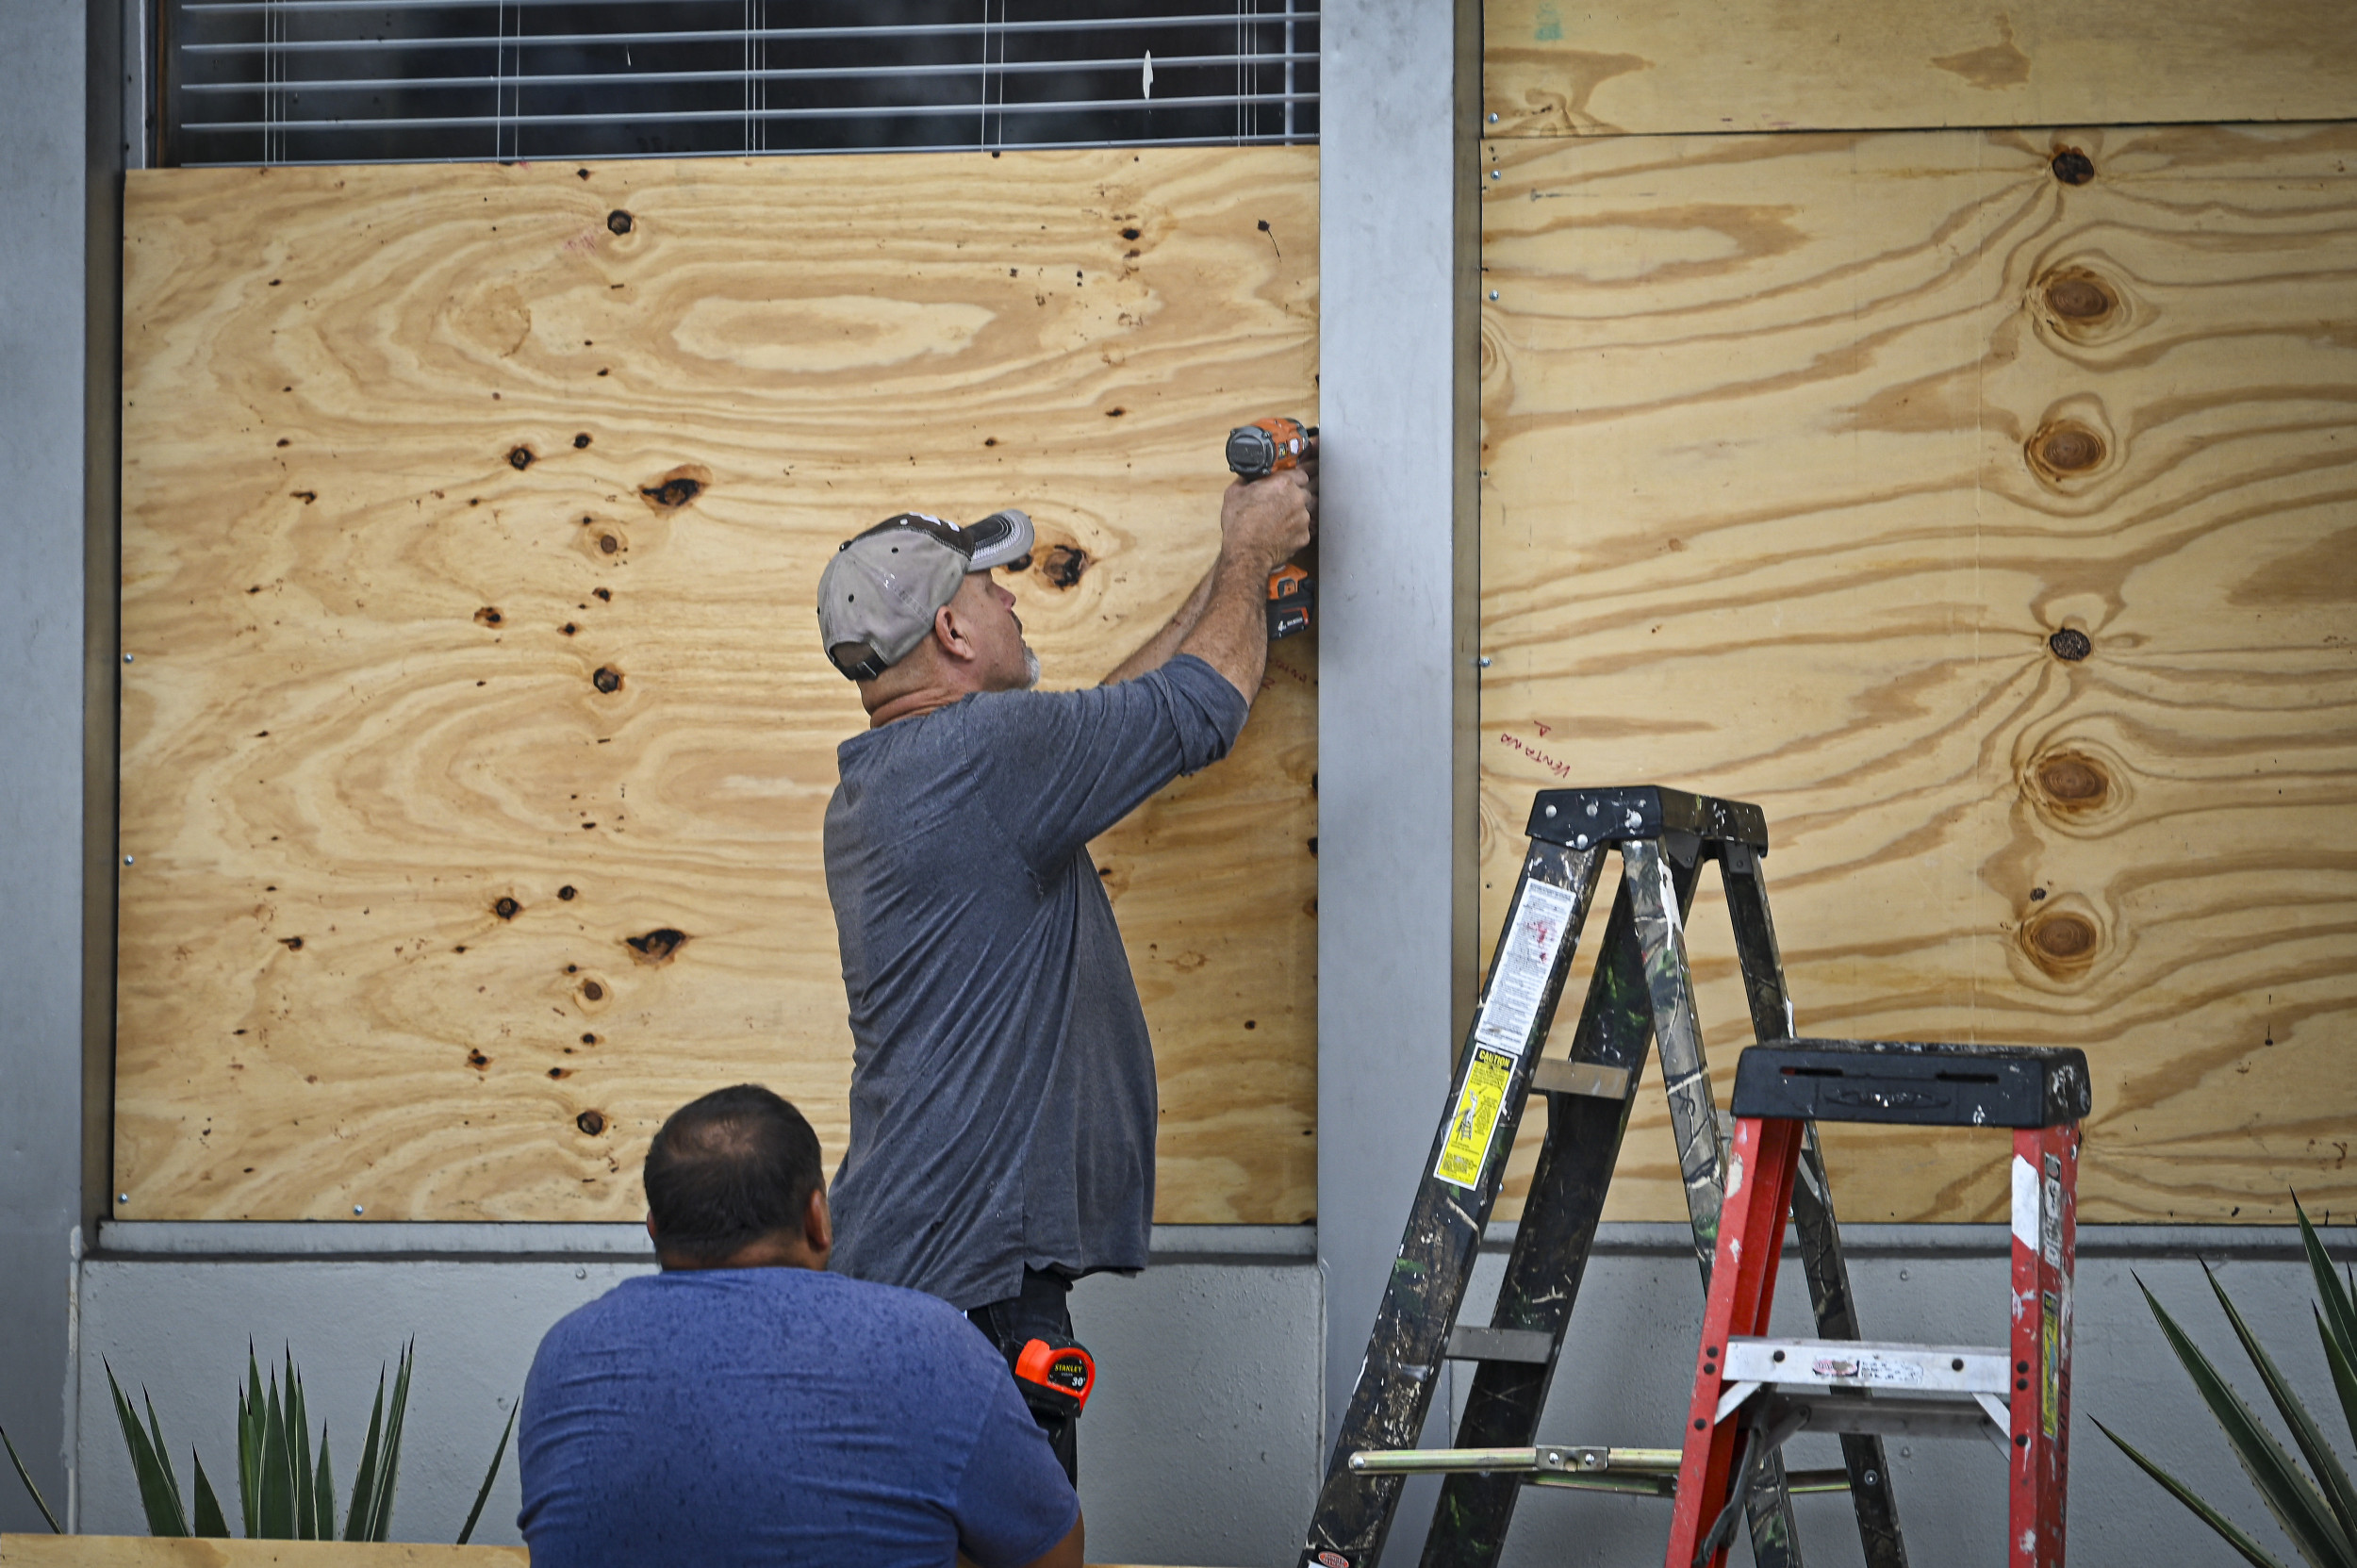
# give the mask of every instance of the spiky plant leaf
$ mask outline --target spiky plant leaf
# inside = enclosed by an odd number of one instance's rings
[[[373,1518],[375,1495],[381,1454],[380,1449],[382,1420],[386,1396],[386,1378],[381,1366],[380,1379],[353,1487],[343,1539],[350,1542],[366,1541]]]
[[[48,1506],[12,1444],[8,1438],[4,1428],[0,1428],[0,1447],[5,1447],[12,1466],[53,1533],[64,1533],[56,1516]]]
[[[2202,1270],[2245,1351],[2260,1374],[2263,1384],[2291,1432],[2314,1477],[2337,1529],[2339,1560],[2357,1566],[2357,1492],[2332,1445],[2205,1263]]]
[[[2197,1515],[2255,1568],[2286,1568],[2283,1564],[2263,1550],[2249,1535],[2189,1489],[2099,1421],[2094,1422],[2099,1430],[2151,1477]]]
[[[148,1433],[142,1430],[135,1411],[122,1392],[108,1366],[102,1358],[114,1407],[130,1454],[151,1535],[184,1538],[189,1532],[185,1513],[178,1505],[176,1486],[169,1479],[169,1467],[157,1452]]]
[[[485,1508],[500,1469],[508,1442],[514,1428],[520,1405],[520,1398],[511,1404],[510,1412],[492,1460],[480,1487],[472,1507],[456,1539],[456,1545],[469,1544],[473,1530]]]
[[[2353,1434],[2357,1434],[2357,1355],[2336,1342],[2320,1312],[2311,1306],[2316,1315],[2320,1340],[2347,1424]]]
[[[313,1540],[335,1540],[335,1497],[328,1432],[322,1423],[320,1450],[314,1474],[315,1500],[312,1515],[314,1526]]]
[[[373,1516],[368,1540],[384,1543],[389,1539],[389,1524],[399,1467],[401,1445],[414,1360],[414,1339],[404,1346],[398,1364],[387,1418]]]
[[[148,1430],[153,1451],[157,1457],[163,1482],[170,1492],[174,1515],[184,1523],[180,1534],[186,1535],[187,1506],[175,1472],[168,1461],[168,1446],[160,1431],[160,1425],[151,1396],[142,1386],[142,1399],[146,1408]]]
[[[192,1447],[193,1481],[195,1504],[192,1534],[202,1538],[227,1539],[231,1533],[218,1497],[203,1465],[201,1458]]]
[[[299,1371],[292,1360],[290,1345],[284,1348],[288,1435],[294,1506],[293,1539],[304,1540],[315,1539],[315,1487],[308,1439],[307,1409]]]
[[[2334,1271],[2326,1251],[2295,1195],[2293,1198],[2305,1250],[2321,1298],[2324,1320],[2349,1361],[2357,1363],[2357,1299],[2353,1299],[2350,1288]]]
[[[274,1368],[270,1379],[263,1428],[259,1498],[260,1538],[278,1540],[292,1539],[295,1526],[295,1506],[285,1405]]]
[[[260,1539],[261,1468],[265,1421],[263,1390],[256,1359],[251,1340],[249,1344],[249,1374],[245,1390],[240,1394],[239,1419],[239,1488],[242,1525],[248,1539]]]
[[[2355,1568],[2327,1505],[2309,1478],[2139,1279],[2137,1283],[2164,1333],[2203,1401],[2227,1436],[2240,1464],[2302,1556],[2316,1568]]]

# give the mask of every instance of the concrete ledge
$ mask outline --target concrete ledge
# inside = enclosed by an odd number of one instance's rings
[[[2299,1258],[2304,1250],[2297,1225],[2249,1226],[2085,1225],[2077,1231],[2077,1253],[2083,1259],[2108,1257],[2201,1258]],[[2004,1224],[1869,1224],[1842,1225],[1843,1245],[1848,1257],[1997,1257],[2008,1253],[2010,1230]],[[1599,1225],[1593,1250],[1595,1256],[1685,1256],[1692,1253],[1691,1230],[1677,1222],[1618,1222]],[[2318,1238],[2336,1259],[2357,1254],[2357,1226],[2318,1227]],[[1501,1252],[1510,1249],[1518,1227],[1510,1221],[1489,1225],[1483,1238],[1483,1251]],[[1786,1252],[1796,1251],[1788,1237]]]
[[[535,1224],[368,1222],[364,1221],[249,1222],[105,1221],[91,1258],[103,1260],[251,1261],[340,1258],[377,1261],[447,1259],[543,1262],[593,1258],[652,1261],[652,1252],[642,1226],[624,1223]],[[1150,1246],[1156,1261],[1306,1261],[1315,1257],[1314,1226],[1193,1225],[1154,1227]]]

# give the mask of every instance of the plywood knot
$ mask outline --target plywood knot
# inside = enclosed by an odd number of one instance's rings
[[[2140,314],[2129,287],[2109,272],[2085,263],[2070,263],[2051,268],[2033,283],[2030,310],[2041,330],[2077,346],[2093,346],[2121,336],[2136,326]]]
[[[593,1109],[582,1111],[575,1118],[575,1125],[584,1134],[594,1137],[602,1135],[606,1130],[606,1120],[601,1112]]]
[[[2065,184],[2076,187],[2091,182],[2097,173],[2093,161],[2084,151],[2074,147],[2064,146],[2055,150],[2049,164],[2054,178]]]
[[[585,979],[579,988],[581,995],[585,1001],[595,1003],[603,1001],[607,994],[604,985],[597,979]]]
[[[511,920],[520,912],[521,907],[518,900],[511,897],[503,896],[495,901],[492,907],[494,914],[502,920]]]
[[[2058,316],[2080,322],[2099,320],[2112,311],[2117,305],[2116,298],[2101,280],[2085,274],[2050,277],[2045,288],[2045,298],[2050,308]]]
[[[573,437],[572,444],[576,450],[585,449],[592,444],[592,436],[586,432],[580,432]]]
[[[2030,466],[2043,478],[2051,480],[2078,477],[2102,465],[2109,452],[2102,435],[2077,421],[2064,420],[2042,426],[2031,438],[2025,450]]]
[[[602,666],[591,676],[593,685],[601,693],[611,694],[620,689],[625,682],[621,672],[610,666]]]
[[[2051,744],[2030,758],[2020,770],[2019,786],[2024,800],[2051,824],[2076,834],[2101,833],[2131,806],[2132,789],[2128,766],[2102,745],[2082,737]]]
[[[681,465],[656,479],[653,483],[638,487],[642,497],[657,513],[668,513],[686,506],[713,484],[711,471],[701,465]]]
[[[486,605],[476,611],[473,618],[477,623],[486,627],[498,627],[503,623],[503,614],[498,606]]]
[[[470,1048],[467,1057],[467,1065],[480,1072],[486,1070],[491,1064],[491,1059],[478,1048]]]
[[[2073,980],[2092,966],[2102,948],[2102,933],[2092,915],[2081,909],[2064,907],[2043,910],[2024,922],[2020,930],[2022,949],[2033,965],[2052,979]]]
[[[627,235],[632,232],[635,226],[635,219],[629,211],[618,208],[609,212],[606,222],[606,225],[610,232],[618,236]]]
[[[536,456],[529,446],[519,443],[509,451],[507,460],[513,468],[521,470],[528,469]]]
[[[2092,652],[2092,642],[2087,634],[2078,628],[2067,627],[2054,632],[2047,640],[2050,650],[2055,657],[2066,662],[2079,662],[2088,657]]]
[[[577,894],[576,888],[570,884],[561,885],[557,892],[557,897],[562,900],[569,901],[576,898]]]
[[[2090,758],[2071,753],[2059,753],[2042,760],[2036,774],[2039,788],[2050,801],[2067,809],[2087,809],[2100,806],[2111,790],[2107,773]]]
[[[1051,586],[1059,589],[1068,589],[1076,586],[1092,562],[1089,553],[1076,545],[1056,544],[1038,553],[1036,564],[1040,575]]]
[[[654,965],[666,964],[691,939],[688,934],[673,927],[651,930],[643,935],[624,938],[624,942],[639,962]]]

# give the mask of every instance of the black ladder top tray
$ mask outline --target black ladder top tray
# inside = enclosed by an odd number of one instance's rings
[[[1764,815],[1755,804],[1695,795],[1653,785],[1547,790],[1537,792],[1525,834],[1532,838],[1583,850],[1595,845],[1660,838],[1666,832],[1690,834],[1706,840],[1741,842],[1762,856],[1768,851],[1768,835]]]
[[[2065,1125],[2084,1119],[2092,1108],[2086,1060],[2079,1048],[1869,1041],[1792,1040],[1762,1043],[1744,1049],[1739,1061],[1731,1109],[1735,1116],[1892,1124],[2032,1129]]]

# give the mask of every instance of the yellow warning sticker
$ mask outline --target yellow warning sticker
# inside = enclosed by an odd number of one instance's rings
[[[2044,1437],[2051,1440],[2057,1436],[2059,1421],[2059,1311],[2054,1293],[2044,1293],[2042,1296],[2042,1331],[2041,1425]]]
[[[1469,1190],[1476,1186],[1490,1149],[1514,1063],[1510,1055],[1476,1048],[1456,1103],[1444,1145],[1433,1173],[1438,1179]]]

